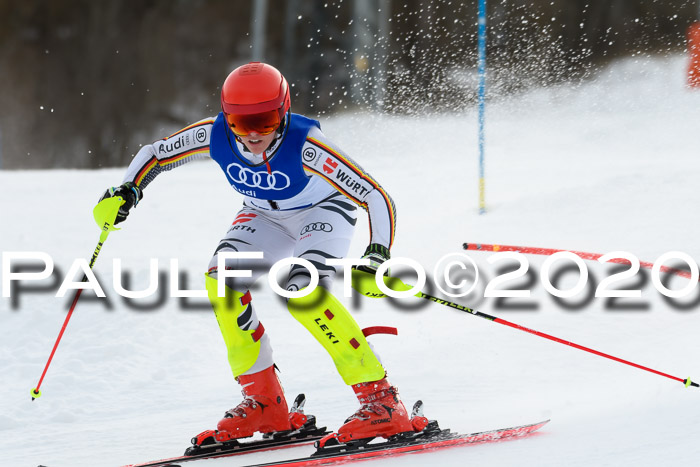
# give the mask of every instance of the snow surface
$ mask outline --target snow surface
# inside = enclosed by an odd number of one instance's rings
[[[325,132],[370,171],[396,199],[399,219],[394,255],[416,259],[430,271],[443,255],[460,252],[464,241],[524,245],[598,252],[625,250],[648,262],[673,249],[700,259],[699,223],[695,201],[700,173],[698,150],[700,92],[684,88],[685,57],[662,57],[619,61],[586,85],[549,87],[490,102],[487,113],[487,215],[478,215],[476,111],[419,118],[360,114],[334,117],[322,122]],[[0,304],[0,464],[10,466],[114,466],[180,454],[193,434],[214,427],[223,412],[239,402],[239,389],[231,377],[216,322],[201,298],[199,310],[183,310],[174,298],[149,311],[130,310],[112,288],[112,258],[121,258],[137,289],[146,287],[150,257],[157,258],[165,271],[170,258],[177,258],[192,288],[203,289],[203,269],[241,202],[212,161],[191,164],[159,177],[121,231],[110,234],[95,268],[111,304],[83,295],[44,382],[42,398],[31,403],[28,391],[36,385],[73,295],[58,300],[51,292],[21,292],[17,308],[5,297]],[[552,419],[538,434],[522,440],[469,446],[366,463],[386,465],[591,466],[693,464],[700,453],[700,391],[674,381],[415,298],[396,300],[345,299],[361,325],[395,325],[400,335],[371,337],[407,405],[422,398],[428,416],[461,433]],[[475,296],[456,300],[481,311],[684,378],[700,378],[699,306],[684,310],[670,307],[648,281],[640,299],[648,308],[613,312],[600,297],[575,311],[558,305],[537,280],[532,285],[531,310],[503,310],[494,300]],[[102,190],[121,181],[122,170],[0,172],[0,234],[2,251],[44,251],[52,256],[63,278],[75,258],[89,258],[99,236],[90,213]],[[307,393],[307,410],[333,429],[358,407],[355,399],[318,345],[290,316],[263,280],[254,292],[257,309],[273,342],[287,395]],[[307,453],[307,447],[191,465],[241,465]],[[367,241],[367,222],[362,218],[350,253],[359,257]],[[469,253],[487,279],[496,275],[486,252]],[[588,269],[599,281],[611,272],[607,266],[587,262]],[[531,270],[539,272],[544,257],[529,256]],[[50,279],[39,285],[57,287]]]

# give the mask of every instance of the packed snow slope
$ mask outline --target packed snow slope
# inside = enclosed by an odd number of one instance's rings
[[[135,290],[147,288],[150,258],[158,259],[160,269],[168,273],[170,259],[175,257],[190,289],[203,289],[203,271],[241,203],[212,160],[181,167],[153,181],[121,231],[111,233],[94,268],[109,300],[98,300],[89,292],[80,301],[35,403],[29,400],[62,324],[72,293],[57,299],[54,292],[77,258],[90,258],[99,236],[90,211],[105,188],[120,183],[124,170],[0,172],[0,245],[3,252],[43,251],[52,257],[57,267],[53,277],[34,284],[24,281],[0,307],[0,464],[10,466],[113,466],[181,454],[192,435],[214,426],[223,413],[240,401],[215,319],[204,300],[151,297],[128,303],[113,288],[113,259],[120,258]],[[622,250],[652,262],[667,251],[680,251],[700,260],[700,217],[698,210],[700,92],[684,88],[685,57],[661,57],[619,61],[582,86],[559,85],[491,101],[487,109],[486,164],[487,214],[479,216],[476,112],[416,118],[364,114],[333,117],[322,122],[324,131],[378,179],[394,198],[399,212],[394,256],[417,259],[430,273],[443,255],[460,253],[462,242],[514,244],[603,253]],[[423,399],[427,416],[456,431],[469,432],[553,419],[539,434],[521,440],[463,447],[381,461],[381,465],[582,466],[617,465],[651,466],[692,464],[700,455],[700,391],[668,378],[624,365],[420,299],[382,300],[343,298],[361,324],[398,326],[399,335],[370,337],[407,404]],[[531,297],[502,301],[483,297],[484,286],[505,263],[489,264],[491,253],[469,252],[481,271],[480,283],[472,295],[454,300],[487,313],[683,378],[700,378],[700,315],[697,288],[677,306],[667,302],[643,273],[616,285],[642,291],[641,298],[611,301],[583,292],[560,303],[545,289],[539,276],[544,257],[528,256],[532,280],[517,279],[504,286],[531,289]],[[289,315],[282,301],[262,279],[253,291],[256,308],[272,340],[288,398],[304,391],[308,397],[307,410],[333,429],[357,408],[356,400],[318,344]],[[239,465],[281,458],[283,451],[205,462],[200,465]],[[612,272],[609,266],[587,261],[592,289]],[[367,243],[367,220],[362,218],[350,254],[359,257]],[[576,283],[577,274],[569,270],[557,284],[564,290]],[[688,283],[676,278],[668,286],[678,290]]]

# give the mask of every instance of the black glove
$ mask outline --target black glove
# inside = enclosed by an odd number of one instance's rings
[[[116,196],[120,196],[124,201],[119,210],[114,225],[118,224],[126,219],[131,208],[137,205],[139,201],[143,198],[143,193],[141,189],[132,182],[127,182],[118,187],[112,187],[106,190],[106,191],[100,199],[100,201]]]
[[[369,265],[360,265],[356,266],[356,269],[368,273],[375,274],[381,264],[390,259],[391,256],[388,248],[380,244],[372,243],[366,249],[362,259],[369,259],[370,263]],[[384,275],[388,275],[388,271]]]

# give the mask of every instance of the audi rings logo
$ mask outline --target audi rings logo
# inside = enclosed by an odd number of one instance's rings
[[[257,188],[264,190],[282,190],[287,188],[291,185],[290,178],[285,174],[279,171],[273,171],[272,173],[260,172],[256,172],[246,167],[243,167],[236,163],[232,163],[227,168],[227,173],[234,183],[242,184],[248,187]]]
[[[304,235],[312,231],[331,232],[333,229],[332,224],[327,223],[316,222],[318,223],[312,223],[305,226],[301,229],[300,235]]]

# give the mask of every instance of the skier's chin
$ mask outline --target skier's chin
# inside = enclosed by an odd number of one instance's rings
[[[273,133],[269,136],[255,135],[242,138],[243,142],[249,151],[253,152],[255,154],[259,154],[268,148],[274,138]]]

